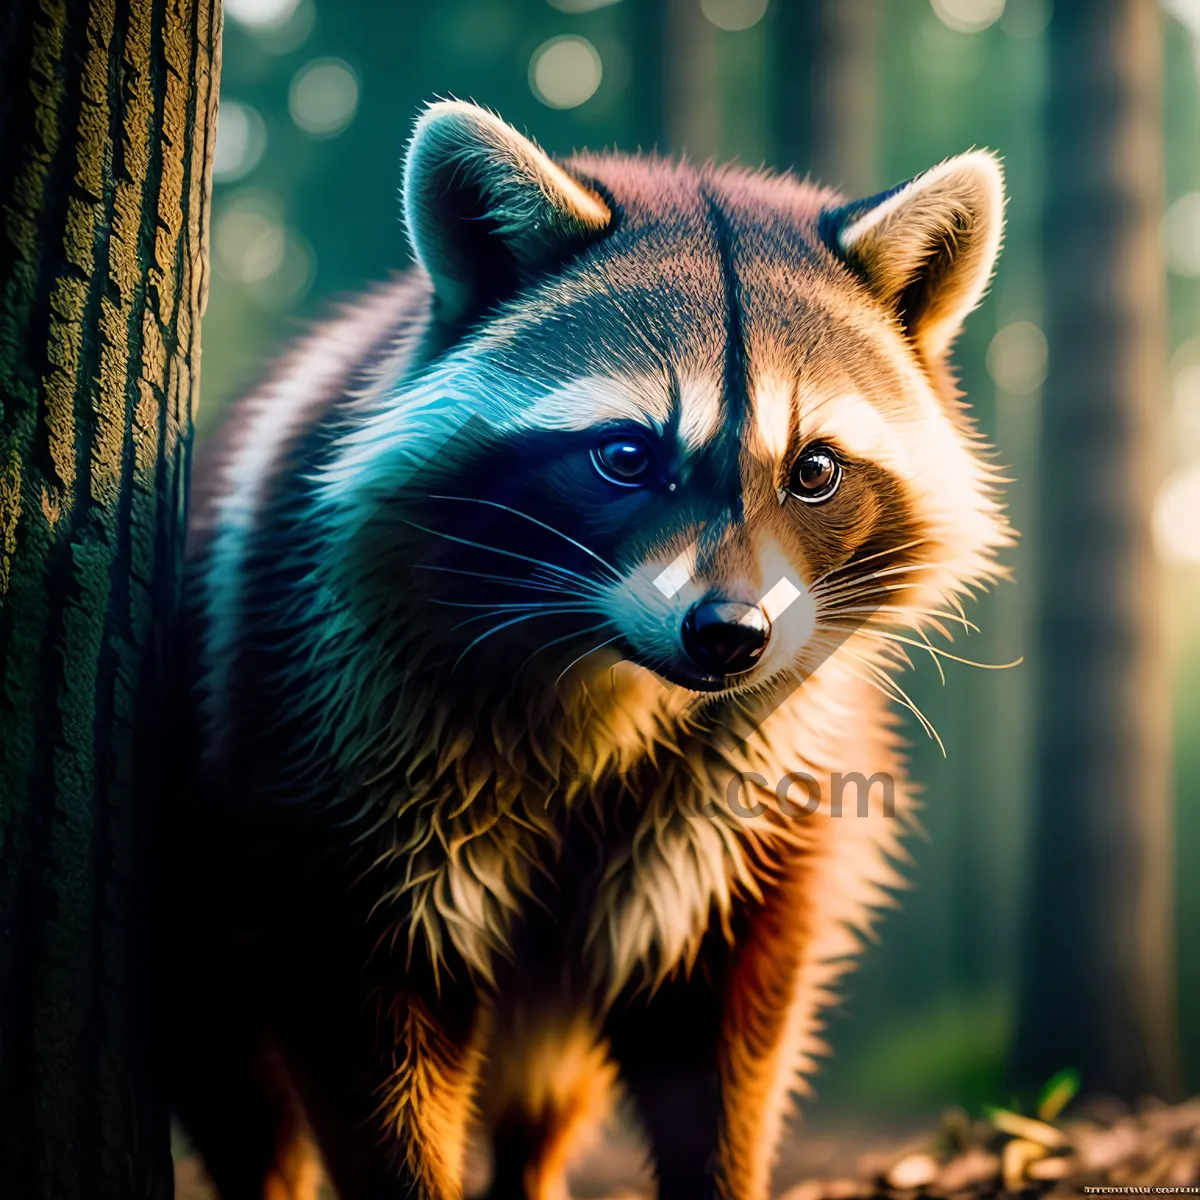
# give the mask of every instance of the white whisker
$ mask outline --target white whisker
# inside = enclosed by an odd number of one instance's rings
[[[435,495],[430,495],[430,499],[478,504],[497,509],[519,517],[561,538],[593,559],[610,572],[614,580],[619,581],[621,577],[614,567],[602,557],[586,546],[555,527],[522,511],[492,500],[465,496]]]
[[[495,612],[515,611],[547,608],[552,607],[568,610],[579,608],[594,608],[594,602],[586,599],[569,604],[551,600],[546,601],[479,603],[447,600],[439,598],[431,598],[429,602],[438,606],[471,609],[485,609]]]
[[[562,615],[574,613],[597,613],[597,609],[590,605],[576,605],[570,606],[556,605],[519,606],[515,609],[502,607],[493,608],[489,606],[487,611],[468,617],[454,625],[452,629],[456,631],[476,622],[496,616],[503,616],[515,611],[519,612],[528,611],[530,616],[543,615]]]
[[[930,618],[934,628],[949,639],[951,635],[936,623],[941,620],[949,621],[962,625],[965,630],[977,633],[981,632],[978,626],[969,620],[946,611],[882,604],[875,606],[849,607],[838,604],[828,609],[831,615],[840,616],[844,614],[853,615],[872,615],[877,612],[893,615],[912,615]],[[912,629],[916,625],[907,625]]]
[[[594,581],[578,573],[557,565],[537,558],[454,535],[405,519],[403,524],[435,537],[484,551],[526,562],[567,578],[571,578],[589,587],[595,587]]]
[[[895,547],[890,547],[859,559],[852,559],[847,562],[832,568],[813,582],[813,589],[838,573],[858,567],[865,563],[873,561],[885,556],[898,553],[926,544],[928,539],[919,538]]]
[[[928,735],[936,742],[943,756],[947,757],[945,746],[935,727],[899,684],[876,664],[843,645],[842,649],[844,653],[867,668],[883,684],[877,689],[898,702],[914,714]]]
[[[606,619],[594,625],[581,630],[577,630],[562,636],[549,640],[538,647],[528,655],[517,670],[518,676],[537,655],[552,647],[575,639],[597,631],[611,625],[610,621]]]
[[[919,642],[894,632],[864,626],[846,627],[826,624],[826,628],[837,629],[850,633],[901,643],[918,648],[933,655],[979,669],[990,670],[1008,670],[1023,663],[1023,656],[1006,663],[983,663],[953,654],[928,642]]]
[[[456,670],[468,653],[478,645],[498,632],[515,625],[545,615],[550,615],[556,610],[546,610],[522,614],[501,623],[487,630],[471,641],[459,655],[454,664],[451,671]],[[467,623],[478,618],[469,618]]]
[[[561,586],[557,586],[553,578],[539,580],[535,579],[537,572],[529,579],[524,579],[514,576],[473,571],[465,569],[425,563],[418,563],[413,565],[418,569],[482,579],[505,584],[510,586],[545,592],[556,592],[573,595],[585,593],[577,589],[568,589]]]
[[[556,691],[564,676],[575,666],[586,657],[620,639],[620,633],[585,651],[570,662],[556,678],[554,685]],[[613,684],[615,690],[615,680]]]
[[[902,574],[925,571],[944,570],[941,563],[916,563],[897,567],[885,568],[856,577],[835,583],[832,587],[814,585],[810,590],[814,595],[835,596],[847,590],[860,587],[871,581]]]

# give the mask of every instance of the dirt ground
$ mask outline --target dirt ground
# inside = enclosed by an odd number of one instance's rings
[[[1110,1101],[1081,1106],[1053,1124],[999,1111],[985,1120],[971,1121],[962,1112],[950,1111],[932,1128],[911,1134],[872,1134],[843,1130],[800,1131],[786,1142],[776,1174],[777,1200],[853,1200],[870,1197],[915,1200],[920,1197],[1063,1196],[1082,1195],[1084,1187],[1111,1188],[1110,1192],[1200,1190],[1200,1097],[1174,1108],[1150,1101],[1133,1109]],[[640,1144],[629,1131],[617,1131],[576,1166],[571,1181],[574,1200],[624,1200],[652,1196],[653,1188]],[[214,1200],[195,1156],[182,1151],[177,1162],[177,1200]],[[480,1195],[486,1186],[487,1166],[482,1154],[474,1154],[468,1165],[468,1195]]]

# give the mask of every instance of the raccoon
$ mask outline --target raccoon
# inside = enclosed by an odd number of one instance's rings
[[[343,1200],[414,1194],[436,1200],[462,1196],[465,1150],[479,1129],[493,1144],[490,1196],[566,1200],[566,1166],[621,1102],[642,1124],[662,1200],[765,1200],[784,1119],[823,1051],[820,1015],[899,876],[900,836],[913,811],[893,709],[907,700],[893,673],[906,647],[961,620],[960,599],[1000,574],[996,553],[1010,542],[996,476],[946,364],[952,340],[988,285],[1002,235],[1003,174],[992,154],[968,151],[883,194],[855,202],[795,177],[612,153],[555,160],[488,110],[451,100],[421,114],[404,163],[403,211],[415,265],[312,334],[239,409],[196,474],[186,625],[191,689],[180,753],[196,781],[178,810],[169,887],[175,962],[173,1099],[223,1198],[302,1195],[312,1182],[302,1140],[310,1133]],[[839,783],[865,783],[854,811],[842,811]],[[869,798],[874,780],[894,783],[883,809]]]

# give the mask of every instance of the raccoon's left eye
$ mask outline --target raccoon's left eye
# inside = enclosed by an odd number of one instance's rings
[[[828,446],[817,445],[808,448],[800,456],[793,467],[788,487],[792,495],[804,502],[812,504],[828,500],[836,491],[841,481],[842,469],[840,461]]]
[[[648,480],[653,460],[650,449],[645,442],[634,436],[624,435],[613,437],[601,443],[591,451],[592,463],[598,473],[607,481],[621,487],[639,487]]]

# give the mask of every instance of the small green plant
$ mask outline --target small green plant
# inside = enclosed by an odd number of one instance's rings
[[[1067,1138],[1053,1123],[1079,1091],[1080,1083],[1079,1072],[1066,1067],[1053,1075],[1039,1090],[1032,1115],[1024,1115],[1016,1102],[1011,1107],[985,1106],[985,1116],[997,1132],[1008,1137],[1002,1148],[1002,1171],[1006,1189],[1017,1190],[1022,1186],[1034,1164],[1067,1152]],[[1046,1164],[1066,1168],[1065,1161]]]
[[[1051,1077],[1041,1089],[1037,1098],[1035,1111],[1038,1118],[1046,1122],[1053,1122],[1079,1092],[1080,1084],[1079,1072],[1071,1068],[1064,1068]]]

